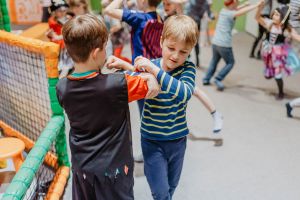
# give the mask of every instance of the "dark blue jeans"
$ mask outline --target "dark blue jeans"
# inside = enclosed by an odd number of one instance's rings
[[[145,99],[141,99],[137,101],[139,109],[140,117],[141,119],[142,116],[144,104]]]
[[[222,70],[220,71],[216,77],[217,80],[222,81],[231,70],[232,69],[235,62],[233,52],[231,47],[223,47],[215,45],[212,45],[212,52],[213,56],[211,61],[207,72],[206,75],[203,80],[208,81],[210,81],[216,70],[218,64],[221,58],[223,58],[226,64]]]
[[[149,140],[142,137],[141,140],[144,159],[144,172],[151,190],[152,194],[154,200],[171,200],[179,181],[183,165],[184,158],[186,146],[186,137],[174,140],[166,141],[159,141]]]

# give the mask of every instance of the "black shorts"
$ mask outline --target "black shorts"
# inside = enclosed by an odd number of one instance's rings
[[[128,176],[109,177],[101,176],[101,179],[94,174],[90,174],[84,173],[77,171],[72,170],[73,174],[72,175],[73,180],[72,181],[72,199],[75,200],[134,200],[133,189],[134,181],[133,176],[128,174]]]

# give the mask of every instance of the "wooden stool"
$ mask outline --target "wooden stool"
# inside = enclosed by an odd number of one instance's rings
[[[0,162],[2,161],[6,162],[7,157],[8,158],[12,158],[17,173],[23,162],[23,157],[22,153],[25,148],[25,145],[23,141],[17,138],[9,137],[3,137],[5,138],[0,138]]]

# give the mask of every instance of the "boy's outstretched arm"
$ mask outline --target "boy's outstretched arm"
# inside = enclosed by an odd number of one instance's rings
[[[123,11],[121,8],[120,10],[123,0],[114,0],[104,9],[103,14],[104,14],[117,19],[122,21]]]
[[[119,69],[127,71],[135,71],[135,67],[129,63],[117,57],[112,55],[113,56],[109,56],[106,62],[106,64],[105,64],[108,69]]]
[[[168,74],[146,58],[140,56],[135,59],[135,67],[139,70],[145,70],[155,76],[161,86],[161,90],[166,93],[169,93],[175,96],[178,101],[182,101],[186,102],[187,101],[192,97],[194,89],[195,83],[195,76],[196,72],[195,67],[191,62],[191,65],[185,66],[184,71],[181,75],[181,78],[178,80]]]
[[[196,86],[193,94],[205,107],[210,113],[214,113],[212,112],[216,111],[216,108],[214,104],[211,99],[207,96],[205,92],[200,89],[200,88]]]
[[[234,16],[237,17],[245,14],[252,10],[253,10],[258,7],[261,3],[264,3],[264,0],[260,0],[260,1],[252,5],[249,5],[242,8],[238,10],[237,11]]]
[[[223,118],[222,114],[217,111],[215,106],[211,99],[206,95],[206,93],[196,86],[193,94],[207,109],[211,114],[213,118],[213,132],[216,133],[220,132],[222,130],[223,126]]]

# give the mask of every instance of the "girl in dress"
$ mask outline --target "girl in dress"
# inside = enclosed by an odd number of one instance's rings
[[[267,31],[267,35],[266,39],[263,43],[261,51],[262,56],[265,66],[264,76],[268,79],[274,78],[277,84],[278,88],[278,93],[276,99],[280,100],[284,98],[283,81],[283,75],[291,75],[292,71],[288,66],[286,61],[287,61],[288,52],[289,46],[286,42],[286,39],[289,33],[288,18],[290,13],[290,9],[287,5],[276,9],[271,13],[271,18],[262,17],[260,14],[265,4],[261,4],[258,9],[256,15],[256,19],[260,25],[264,27]]]

